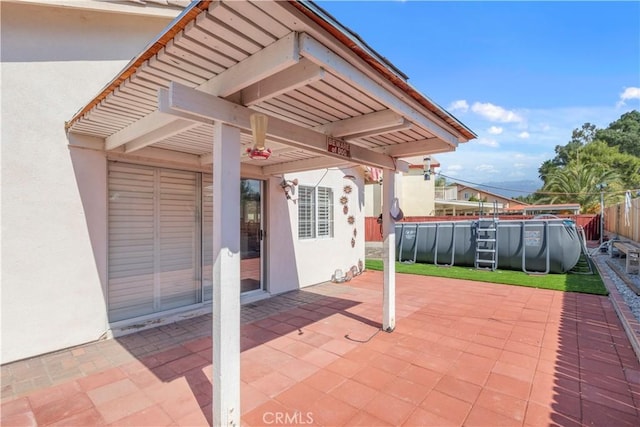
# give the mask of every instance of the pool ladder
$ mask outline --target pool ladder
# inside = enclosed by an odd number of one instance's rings
[[[475,258],[474,265],[476,269],[485,269],[496,270],[498,262],[498,221],[497,202],[493,201],[493,215],[490,217],[483,217],[484,202],[480,202],[480,214],[476,228],[476,237]]]

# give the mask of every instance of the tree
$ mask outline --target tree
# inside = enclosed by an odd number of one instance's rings
[[[597,131],[596,126],[590,123],[584,123],[581,128],[573,130],[571,139],[565,146],[557,145],[555,148],[556,155],[553,159],[543,162],[539,169],[539,177],[544,181],[546,176],[553,172],[556,168],[566,166],[572,161],[580,161],[580,153],[583,147],[587,145],[593,141]]]
[[[593,124],[585,123],[581,128],[573,130],[571,140],[564,146],[555,146],[555,157],[542,163],[538,170],[540,177],[546,185],[550,178],[556,174],[558,170],[571,166],[579,168],[596,168],[600,170],[612,169],[616,171],[624,188],[629,189],[640,188],[640,112],[634,110],[624,114],[605,129],[597,129]]]
[[[640,157],[626,153],[621,153],[618,146],[609,146],[604,141],[596,140],[584,147],[580,153],[580,160],[583,167],[597,167],[603,169],[608,169],[616,171],[620,178],[621,183],[624,189],[633,189],[640,188]]]
[[[605,192],[605,201],[612,203],[618,202],[622,197],[621,189],[623,188],[618,174],[615,170],[595,166],[591,167],[580,167],[574,163],[562,168],[558,168],[549,175],[541,191],[542,195],[540,202],[556,204],[569,203],[579,203],[581,207],[581,213],[596,213],[599,209],[601,185]]]
[[[602,140],[612,147],[618,147],[621,153],[629,154],[640,158],[640,112],[634,110],[624,114],[619,119],[612,123],[605,129],[597,130],[595,137],[598,140]]]
[[[439,176],[439,177],[435,179],[434,184],[435,187],[442,187],[446,186],[446,178],[441,176]]]
[[[526,204],[536,204],[540,196],[536,193],[532,193],[527,195],[519,195],[513,198],[516,200]]]

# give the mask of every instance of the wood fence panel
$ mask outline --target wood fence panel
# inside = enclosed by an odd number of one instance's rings
[[[577,225],[584,228],[587,240],[599,240],[600,222],[599,223],[600,215],[559,215],[558,218],[567,218],[575,221]],[[476,220],[477,216],[415,216],[411,217],[405,217],[402,222],[424,222],[447,221],[465,221]],[[375,242],[382,241],[380,226],[377,222],[377,217],[365,217],[365,241],[370,242]],[[525,220],[534,218],[534,216],[528,215],[510,215],[508,216],[500,216],[499,220]]]
[[[609,237],[617,236],[635,241],[636,242],[640,242],[640,198],[634,198],[632,201],[628,214],[628,218],[629,222],[627,223],[625,219],[625,207],[624,202],[613,206],[606,207],[604,211],[605,221],[604,227]]]

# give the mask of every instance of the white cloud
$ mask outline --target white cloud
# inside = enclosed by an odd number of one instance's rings
[[[467,112],[469,109],[469,105],[466,100],[457,100],[450,104],[448,108],[449,111],[456,111]]]
[[[495,148],[499,146],[498,142],[496,140],[488,138],[478,138],[476,141],[477,144],[481,145]]]
[[[605,128],[620,117],[621,113],[614,105],[595,107],[570,107],[543,109],[534,109],[518,106],[513,108],[523,118],[523,122],[514,124],[488,123],[486,119],[476,114],[467,114],[463,122],[473,130],[479,133],[480,137],[495,139],[500,143],[498,149],[480,145],[476,139],[459,145],[455,152],[436,154],[442,166],[442,175],[454,176],[450,172],[458,172],[455,178],[477,183],[489,182],[495,178],[506,181],[520,179],[538,180],[538,169],[544,160],[553,159],[555,145],[565,145],[571,138],[572,130],[587,122],[595,124],[599,128]],[[500,175],[475,170],[477,165],[493,165]],[[503,133],[498,136],[486,132],[491,125],[503,127]],[[518,138],[518,134],[525,131],[531,134],[529,139]],[[518,178],[511,178],[514,173],[518,173]],[[456,164],[452,170],[448,169]]]
[[[472,105],[471,110],[475,113],[493,122],[512,123],[518,123],[523,121],[523,118],[515,112],[507,110],[502,107],[489,103],[481,103],[477,102]]]
[[[444,174],[450,176],[456,176],[460,175],[460,171],[462,171],[463,167],[461,164],[453,164],[449,165],[446,165],[446,168],[444,168]]]
[[[625,101],[636,99],[640,100],[640,87],[627,87],[620,95],[620,99],[616,106],[621,107],[627,104]]]
[[[479,172],[488,173],[495,173],[493,174],[500,172],[491,164],[483,164],[476,166],[474,169]]]
[[[519,134],[518,133],[518,137],[523,139],[527,139],[531,136],[530,135],[528,132],[524,131]]]
[[[495,126],[491,126],[488,130],[489,133],[492,134],[497,135],[502,134],[504,129],[501,127]]]

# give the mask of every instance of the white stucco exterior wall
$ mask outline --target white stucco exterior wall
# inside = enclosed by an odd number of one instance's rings
[[[380,184],[374,183],[376,184],[369,184],[365,185],[365,217],[378,217],[381,212],[382,203],[381,196],[382,188]]]
[[[100,150],[102,141],[94,138],[65,135],[64,122],[89,100],[159,32],[168,24],[169,19],[50,7],[39,5],[0,2],[2,17],[2,130],[2,182],[2,257],[1,318],[2,344],[0,364],[100,339],[109,329],[107,314],[108,203],[106,154]],[[280,177],[267,177],[265,187],[266,248],[265,277],[269,293],[276,294],[330,280],[336,269],[346,271],[364,260],[364,186],[361,168],[331,168],[317,171],[287,174],[286,179],[298,178],[300,186],[331,187],[334,191],[334,234],[332,238],[298,239],[298,205],[284,197]],[[348,196],[349,214],[344,214],[340,198]],[[97,148],[93,150],[77,147],[76,143]],[[351,186],[353,192],[344,195],[345,185]],[[355,216],[355,224],[348,224],[347,217]],[[356,176],[355,181],[344,176]]]
[[[402,178],[398,187],[400,204],[405,216],[430,216],[434,215],[435,209],[435,188],[434,186],[435,178],[428,180],[424,180],[423,172],[421,168],[419,169],[412,169],[407,173],[402,175]]]
[[[422,168],[411,168],[408,173],[404,173],[396,176],[396,194],[399,200],[400,206],[405,216],[431,216],[435,214],[435,194],[434,177],[430,180],[424,180]],[[371,217],[376,217],[380,214],[382,202],[381,200],[382,186],[375,184],[366,185],[365,191],[366,205],[366,216]]]
[[[364,192],[363,177],[358,168],[331,169],[288,174],[284,177],[289,180],[298,179],[300,186],[317,186],[334,188],[334,238],[298,239],[298,205],[291,200],[287,200],[280,185],[281,179],[272,177],[268,182],[268,196],[270,205],[267,231],[269,235],[267,256],[269,261],[268,281],[270,293],[274,294],[329,281],[337,268],[345,272],[360,261],[364,262],[365,251],[364,246]],[[349,214],[344,214],[340,198],[344,195],[348,198]],[[355,223],[351,226],[346,219],[352,214],[355,218]],[[343,189],[348,184],[352,189],[351,194],[344,194]],[[350,245],[356,229],[355,248]],[[346,179],[345,175],[355,175],[357,180]]]
[[[103,154],[87,150],[69,149],[63,123],[93,96],[148,43],[150,39],[170,22],[167,18],[132,17],[121,15],[0,2],[1,11],[2,157],[2,346],[0,364],[98,339],[107,329],[105,298],[107,244],[106,235],[106,161]]]

